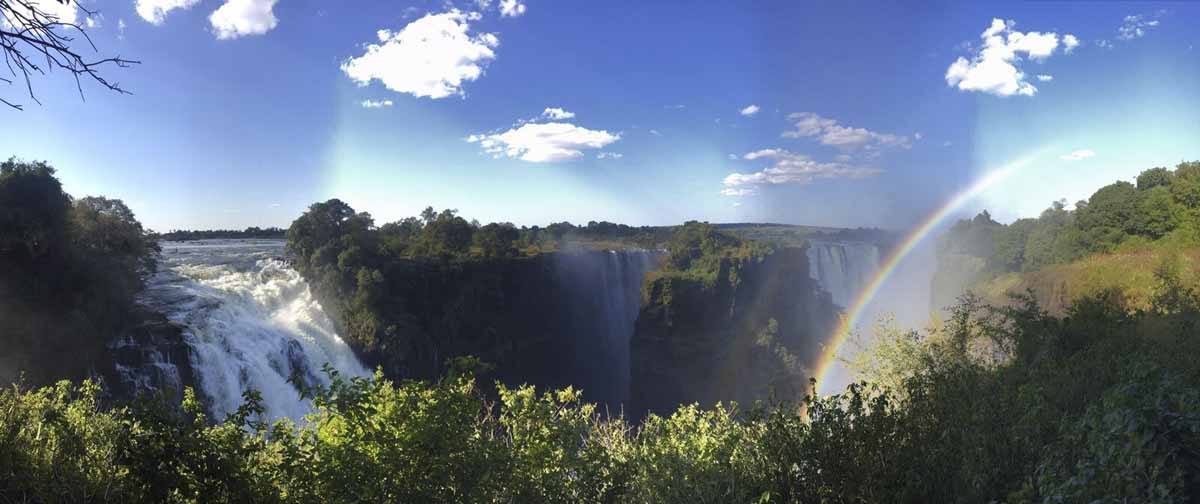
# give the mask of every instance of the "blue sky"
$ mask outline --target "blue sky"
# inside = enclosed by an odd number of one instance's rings
[[[29,102],[17,86],[0,86],[4,98],[26,102],[26,111],[0,111],[0,155],[49,160],[74,195],[99,194],[123,198],[152,229],[286,225],[311,202],[338,197],[384,222],[415,214],[426,206],[458,208],[466,217],[529,224],[607,220],[637,224],[673,224],[684,220],[763,221],[844,226],[908,227],[992,168],[1032,155],[1035,162],[984,193],[966,212],[987,208],[1003,220],[1034,214],[1060,197],[1074,202],[1114,179],[1130,179],[1143,169],[1200,157],[1200,6],[1188,3],[956,2],[923,6],[832,2],[589,2],[534,0],[403,2],[273,0],[93,0],[83,5],[98,12],[89,31],[103,52],[143,61],[141,65],[106,72],[135,95],[114,95],[84,83],[85,102],[62,74],[34,80],[41,106]]]

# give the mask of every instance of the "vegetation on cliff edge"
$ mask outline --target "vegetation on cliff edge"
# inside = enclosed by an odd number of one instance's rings
[[[1023,218],[1006,225],[994,221],[986,211],[972,219],[959,221],[938,241],[939,276],[935,282],[935,304],[942,305],[964,288],[976,287],[993,302],[1003,301],[1005,293],[1032,289],[1049,308],[1060,311],[1081,296],[1120,287],[1133,307],[1147,307],[1154,269],[1164,263],[1191,263],[1191,252],[1200,247],[1200,162],[1181,162],[1173,171],[1162,167],[1142,171],[1135,184],[1119,181],[1097,190],[1089,199],[1077,202],[1073,210],[1066,209],[1065,201],[1056,202],[1036,218]]]
[[[499,400],[492,404],[469,373],[453,372],[436,382],[336,378],[330,387],[308,391],[317,409],[303,425],[259,423],[254,393],[237,413],[213,423],[190,394],[179,411],[143,403],[114,409],[99,407],[94,386],[63,384],[38,390],[11,388],[0,393],[0,494],[5,500],[48,502],[1069,502],[1190,502],[1200,497],[1200,366],[1192,357],[1199,349],[1200,300],[1193,291],[1167,290],[1173,280],[1164,277],[1154,310],[1127,312],[1106,295],[1080,300],[1064,318],[1048,315],[1027,298],[1009,307],[990,307],[966,298],[946,324],[930,331],[892,334],[905,340],[869,377],[892,376],[885,384],[856,384],[842,394],[753,409],[683,407],[666,416],[652,416],[640,425],[601,416],[572,389],[547,391],[497,386]]]
[[[53,168],[44,162],[27,162],[11,159],[0,164],[0,349],[0,383],[10,383],[22,374],[32,383],[47,384],[64,377],[81,378],[97,368],[106,344],[129,319],[134,296],[142,286],[142,275],[154,268],[158,247],[123,201],[101,197],[73,198],[64,192]]]

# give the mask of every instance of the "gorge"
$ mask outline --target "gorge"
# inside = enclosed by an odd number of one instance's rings
[[[743,279],[735,286],[725,277],[716,289],[684,288],[667,300],[661,280],[646,280],[647,274],[662,268],[666,249],[577,250],[452,265],[413,261],[387,271],[388,290],[391,294],[391,346],[358,347],[341,337],[345,316],[332,296],[324,302],[334,309],[328,312],[302,275],[285,262],[282,240],[228,240],[163,242],[161,265],[138,298],[139,308],[154,315],[110,344],[114,364],[109,381],[126,396],[158,390],[178,397],[185,386],[194,386],[217,419],[235,411],[249,390],[261,393],[267,417],[300,419],[311,408],[299,395],[300,386],[328,385],[325,363],[343,376],[367,376],[376,365],[392,378],[436,378],[449,358],[472,355],[493,366],[488,375],[505,383],[582,388],[586,399],[608,408],[610,414],[661,411],[692,400],[751,399],[762,390],[719,389],[704,383],[716,373],[723,345],[733,345],[741,331],[756,335],[774,321],[780,340],[804,362],[811,361],[840,304],[865,280],[879,254],[876,244],[814,241],[809,249],[783,249],[761,264],[735,265]],[[675,333],[672,349],[645,342]],[[657,399],[646,400],[646,390],[656,390]],[[641,390],[641,399],[634,400],[631,386]]]

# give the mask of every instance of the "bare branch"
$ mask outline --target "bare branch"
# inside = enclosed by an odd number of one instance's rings
[[[85,99],[82,81],[89,80],[119,94],[132,94],[117,83],[106,80],[99,72],[106,67],[112,66],[124,68],[141,62],[120,57],[87,58],[71,47],[79,34],[94,53],[99,51],[88,33],[79,25],[73,22],[65,22],[43,8],[45,2],[56,2],[65,5],[75,1],[76,8],[89,17],[96,13],[82,6],[75,0],[0,0],[0,52],[4,55],[5,65],[14,79],[0,78],[3,82],[11,85],[18,76],[23,81],[31,101],[41,104],[34,92],[32,77],[49,73],[57,69],[68,71],[75,80],[81,99]],[[0,99],[6,105],[17,110],[23,110],[23,106],[4,99]],[[45,59],[44,65],[39,65],[29,58],[30,54]]]

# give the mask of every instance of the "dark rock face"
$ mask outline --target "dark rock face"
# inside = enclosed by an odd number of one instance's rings
[[[749,405],[758,399],[768,399],[773,392],[778,399],[799,400],[806,391],[824,339],[831,333],[839,313],[827,292],[822,291],[810,275],[805,248],[783,248],[760,259],[725,259],[715,281],[710,286],[697,279],[668,275],[648,281],[631,348],[632,364],[631,415],[638,419],[646,413],[668,413],[681,405],[695,402],[708,407],[719,401]]]
[[[148,394],[160,394],[177,399],[182,398],[184,388],[195,386],[195,378],[191,363],[190,348],[185,341],[182,327],[169,321],[161,314],[139,307],[131,316],[131,321],[108,346],[111,359],[101,365],[99,372],[109,393],[114,399],[127,400]]]
[[[656,267],[662,253],[644,250],[563,252],[524,258],[485,260],[449,264],[412,261],[394,263],[383,275],[386,280],[386,307],[380,311],[382,336],[374,349],[354,348],[368,367],[383,366],[385,374],[394,378],[438,378],[448,358],[472,355],[496,367],[484,380],[497,379],[510,385],[529,384],[544,387],[582,387],[586,400],[608,405],[615,414],[628,397],[629,369],[629,342],[638,310],[641,284],[646,272]]]

